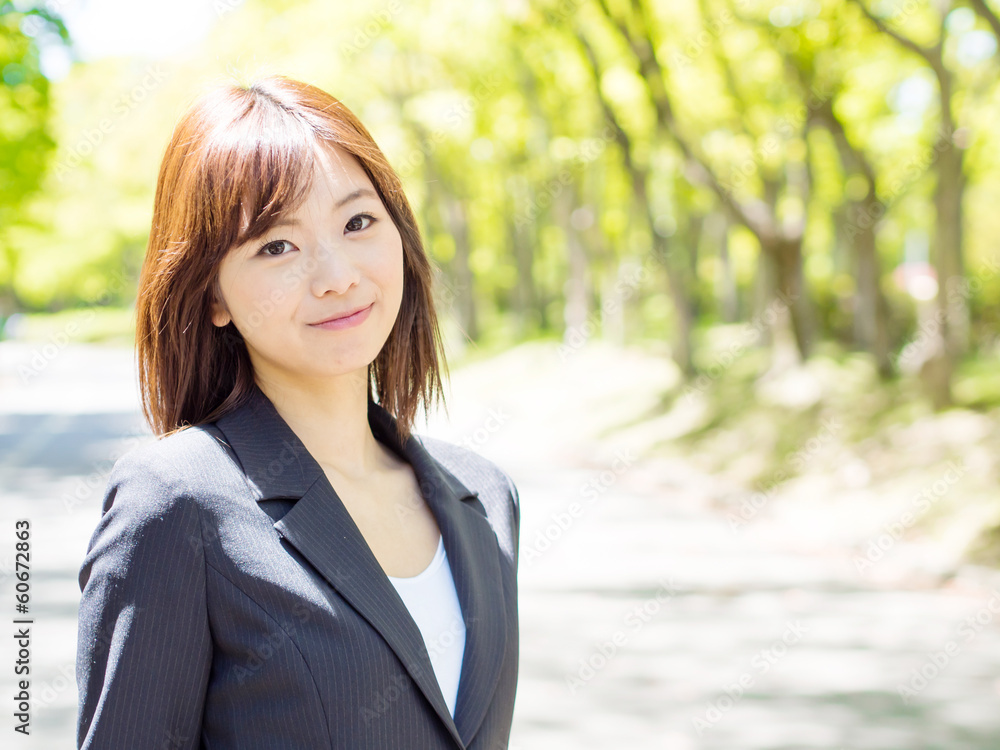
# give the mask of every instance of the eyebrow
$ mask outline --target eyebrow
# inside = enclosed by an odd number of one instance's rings
[[[351,192],[335,204],[335,208],[339,208],[348,203],[361,197],[366,196],[374,198],[378,198],[378,195],[371,189],[363,187]]]
[[[378,198],[378,195],[372,189],[363,187],[355,190],[345,196],[334,205],[334,209],[338,209],[347,204],[362,197],[367,197]],[[273,224],[272,227],[289,226],[297,226],[299,222],[294,219],[289,218],[285,219],[280,219]]]

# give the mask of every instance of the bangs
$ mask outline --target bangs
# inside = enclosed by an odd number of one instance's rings
[[[225,250],[263,236],[286,214],[299,207],[308,193],[316,160],[316,152],[324,140],[321,125],[308,122],[269,97],[257,95],[251,90],[241,112],[232,113],[233,117],[218,118],[219,125],[207,140],[201,164],[202,185],[200,193],[208,204],[208,234]]]

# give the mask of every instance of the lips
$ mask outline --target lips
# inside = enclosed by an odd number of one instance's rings
[[[350,317],[369,308],[373,303],[368,304],[343,313],[335,314],[334,316],[309,324],[312,325],[318,325]]]

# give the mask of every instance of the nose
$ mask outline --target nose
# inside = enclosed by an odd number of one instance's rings
[[[338,295],[344,294],[360,281],[360,271],[354,263],[348,250],[335,241],[325,240],[317,243],[315,253],[306,261],[310,266],[310,292],[318,298],[331,291]]]

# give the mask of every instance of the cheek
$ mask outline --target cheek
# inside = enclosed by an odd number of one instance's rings
[[[288,307],[290,298],[288,284],[281,283],[281,279],[271,274],[254,274],[244,271],[235,275],[227,294],[231,311],[235,318],[236,325],[245,338],[252,339],[258,337],[282,317],[281,313]]]
[[[404,277],[403,264],[403,251],[401,241],[397,240],[396,244],[381,256],[377,271],[384,294],[395,296],[401,296]]]

